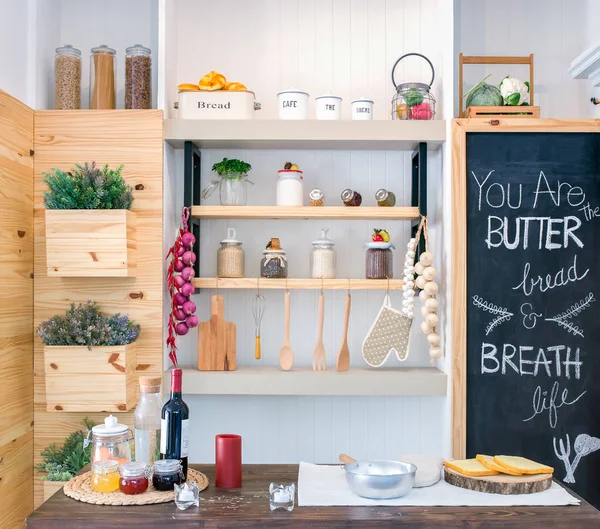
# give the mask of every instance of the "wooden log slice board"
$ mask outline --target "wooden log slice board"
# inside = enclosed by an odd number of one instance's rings
[[[546,474],[515,476],[503,474],[482,477],[468,476],[459,473],[449,468],[444,468],[444,478],[447,483],[459,487],[480,492],[509,495],[526,494],[542,492],[550,488],[552,481],[552,474]]]

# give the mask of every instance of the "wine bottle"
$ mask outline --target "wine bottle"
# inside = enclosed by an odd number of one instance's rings
[[[177,459],[181,461],[184,474],[187,480],[189,439],[189,408],[182,398],[182,370],[177,368],[171,370],[171,387],[170,398],[165,404],[162,409],[161,416],[161,442],[160,447],[161,459]]]

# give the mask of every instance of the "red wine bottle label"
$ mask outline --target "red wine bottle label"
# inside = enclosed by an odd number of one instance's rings
[[[163,418],[161,420],[160,449],[160,453],[162,454],[166,454],[167,450],[167,420]]]
[[[182,458],[184,457],[188,457],[189,447],[189,419],[184,419],[186,420],[182,420],[181,441],[181,449],[180,453]]]

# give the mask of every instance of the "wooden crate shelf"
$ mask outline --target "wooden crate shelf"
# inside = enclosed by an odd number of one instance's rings
[[[299,278],[279,279],[252,278],[193,278],[193,284],[195,288],[208,289],[256,289],[258,285],[262,289],[285,289],[294,290],[311,289],[316,290],[322,288],[326,290],[385,290],[389,288],[391,290],[397,290],[402,288],[404,281],[396,279],[386,280],[354,279],[323,279]]]
[[[192,216],[205,219],[294,219],[317,220],[323,219],[354,220],[416,220],[420,217],[418,207],[366,207],[324,206],[320,207],[302,206],[295,207],[273,206],[219,206],[192,206]]]

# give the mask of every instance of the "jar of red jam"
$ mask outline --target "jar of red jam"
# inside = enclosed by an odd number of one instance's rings
[[[120,475],[121,475],[119,487],[121,492],[132,495],[143,493],[148,489],[149,482],[148,478],[149,472],[149,467],[145,463],[139,462],[123,463],[120,468]]]
[[[163,459],[154,461],[153,469],[152,484],[156,490],[163,491],[174,490],[174,484],[180,484],[185,481],[185,477],[183,473],[181,461],[177,459]]]

